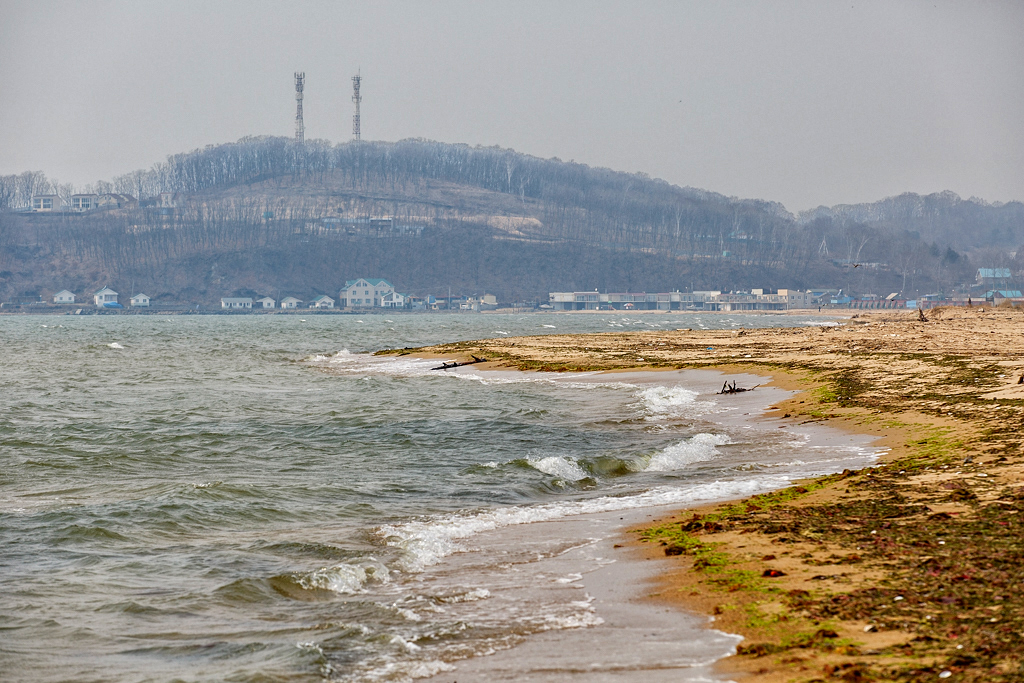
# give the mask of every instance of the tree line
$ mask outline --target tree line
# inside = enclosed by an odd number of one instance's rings
[[[444,285],[453,268],[468,270],[474,249],[482,259],[503,251],[541,263],[556,246],[567,254],[594,253],[618,262],[628,253],[638,264],[655,255],[677,274],[678,287],[730,288],[742,286],[755,273],[763,286],[840,286],[861,291],[915,288],[951,289],[970,280],[975,267],[1013,259],[1009,250],[969,253],[972,244],[945,239],[959,219],[929,233],[936,210],[911,212],[918,230],[906,230],[900,220],[906,200],[872,210],[840,207],[794,216],[775,202],[731,198],[650,178],[554,159],[541,159],[506,149],[413,140],[332,144],[317,139],[300,143],[281,137],[252,137],[168,157],[164,162],[80,189],[133,195],[141,200],[139,208],[74,216],[25,217],[0,223],[0,250],[17,244],[55,260],[70,259],[97,264],[105,272],[126,272],[231,253],[298,253],[311,244],[340,263],[366,263],[373,250],[387,250],[417,263],[427,257],[398,238],[385,240],[346,235],[324,220],[345,216],[390,216],[427,226],[419,239],[462,243],[463,258],[439,249],[409,277],[424,287]],[[0,210],[26,206],[34,193],[70,194],[76,189],[34,172],[0,177]],[[969,205],[959,212],[1007,242],[1021,233],[1014,207]],[[531,280],[508,289],[540,296],[544,278],[533,265],[519,268]],[[178,208],[166,214],[146,206],[163,191],[182,194]],[[594,279],[563,264],[556,268],[568,287]],[[495,226],[494,217],[517,220],[514,231]],[[381,256],[372,267],[382,268],[389,260]]]

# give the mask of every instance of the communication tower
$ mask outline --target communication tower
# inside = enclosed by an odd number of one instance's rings
[[[304,79],[304,72],[294,72],[295,84],[296,113],[295,122],[295,138],[297,142],[304,143],[303,101]]]
[[[352,100],[355,104],[353,119],[353,139],[358,142],[361,138],[360,119],[360,110],[361,96],[360,92],[361,80],[361,76],[358,72],[352,79],[353,87],[353,95]]]

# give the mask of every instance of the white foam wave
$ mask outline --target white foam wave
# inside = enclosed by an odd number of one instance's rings
[[[645,470],[650,471],[671,471],[681,469],[690,464],[712,460],[717,453],[716,447],[730,443],[730,439],[724,435],[705,433],[700,433],[664,449],[653,456]]]
[[[530,506],[509,506],[473,513],[461,513],[393,525],[385,525],[377,529],[376,534],[389,546],[402,549],[405,556],[397,563],[402,570],[415,572],[437,563],[450,554],[467,550],[462,541],[478,534],[509,526],[547,521],[576,515],[669,505],[689,504],[747,496],[783,487],[790,482],[789,478],[781,476],[765,476],[735,481],[717,481],[686,487],[658,487],[642,493],[628,496],[605,496],[587,500],[567,501]]]
[[[686,416],[695,416],[714,408],[715,402],[697,400],[698,392],[679,386],[655,386],[644,389],[638,393],[641,410],[645,413],[648,420],[659,420],[667,418]]]
[[[491,592],[483,588],[479,588],[467,592],[439,598],[439,601],[447,604],[451,604],[473,602],[486,599],[491,597]]]
[[[535,469],[549,475],[555,476],[568,481],[578,481],[589,476],[587,472],[573,459],[560,456],[551,456],[539,459],[528,459],[527,462]]]
[[[120,344],[116,342],[113,342],[107,345],[109,348],[116,349],[124,349],[124,347]]]
[[[329,368],[333,372],[339,372],[347,374],[379,374],[395,376],[418,376],[431,374],[431,368],[435,367],[442,361],[418,358],[406,358],[380,357],[362,353],[353,353],[346,349],[342,349],[333,355],[316,354],[306,361],[321,367]]]
[[[476,372],[471,370],[459,372],[433,371],[443,362],[453,362],[454,358],[427,359],[412,357],[375,356],[363,353],[353,353],[345,348],[332,355],[317,354],[307,358],[306,362],[331,371],[346,374],[370,374],[405,377],[455,378],[459,380],[478,382],[482,384],[544,384],[572,389],[591,390],[601,388],[633,388],[637,385],[619,381],[577,381],[591,378],[596,372],[550,374],[542,373],[493,372]]]
[[[295,576],[296,582],[303,588],[307,590],[317,589],[330,591],[342,594],[350,594],[358,591],[369,582],[382,583],[387,583],[390,578],[388,569],[381,563],[370,559],[359,565],[343,563],[329,567],[323,567],[316,570]]]

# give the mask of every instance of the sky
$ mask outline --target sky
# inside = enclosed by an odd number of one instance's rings
[[[928,193],[947,190],[992,201],[1024,200],[1024,1],[697,1],[387,2],[219,0],[155,2],[0,0],[0,175],[35,170],[79,186],[152,165],[172,154],[253,135],[294,135],[294,71],[306,72],[304,107],[306,139],[351,140],[351,75],[362,74],[362,137],[374,140],[424,139],[512,148],[523,153],[635,172],[728,195],[779,201],[793,212],[822,205],[871,201],[906,192]]]

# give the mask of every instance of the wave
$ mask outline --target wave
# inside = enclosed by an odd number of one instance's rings
[[[711,410],[715,407],[716,403],[712,401],[703,401],[697,400],[698,392],[679,386],[655,386],[644,389],[638,393],[640,411],[645,415],[645,419],[654,421],[682,417],[695,417]]]
[[[417,572],[436,564],[451,554],[467,550],[464,541],[478,534],[509,526],[547,521],[578,515],[668,505],[688,504],[748,496],[782,487],[791,482],[787,476],[765,476],[736,481],[717,481],[686,487],[659,487],[637,494],[622,496],[606,496],[585,500],[567,501],[529,506],[512,506],[472,513],[458,513],[398,524],[381,526],[375,532],[385,545],[403,551],[396,565],[404,571]]]
[[[717,446],[729,444],[731,440],[724,435],[705,433],[700,433],[664,449],[653,456],[645,470],[663,472],[681,469],[690,464],[712,460],[717,453]]]
[[[314,599],[322,592],[337,594],[351,594],[359,592],[369,583],[385,584],[390,582],[390,573],[385,564],[369,556],[358,563],[341,563],[305,572],[276,576],[270,579],[270,585],[278,592],[290,598],[304,600]]]
[[[545,458],[535,459],[527,459],[527,464],[538,471],[570,481],[579,481],[590,476],[588,472],[581,466],[579,462],[573,459],[560,456],[550,456]]]

